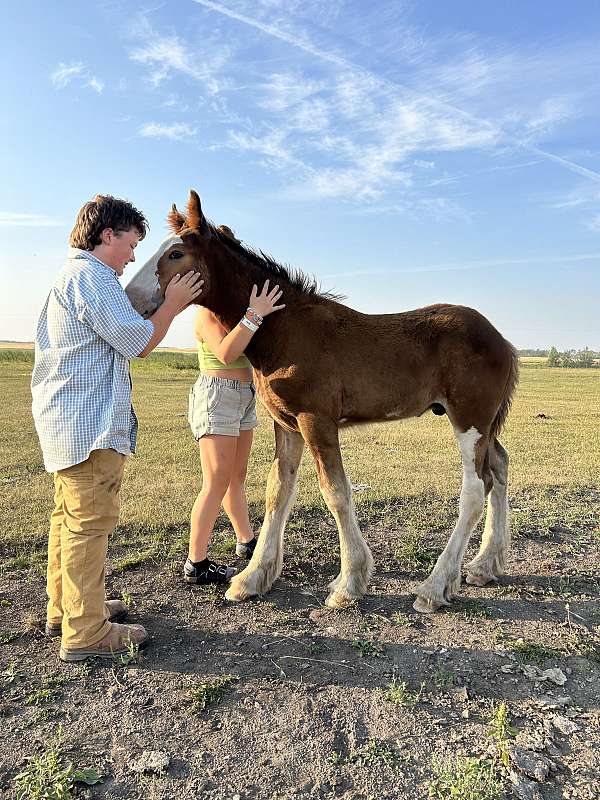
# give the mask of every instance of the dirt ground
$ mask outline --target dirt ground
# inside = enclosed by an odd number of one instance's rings
[[[291,532],[284,572],[269,595],[237,606],[224,601],[222,592],[187,585],[180,579],[181,562],[148,564],[128,572],[107,571],[108,596],[129,592],[134,602],[131,620],[146,625],[154,639],[142,658],[124,667],[95,662],[69,666],[58,662],[58,641],[47,639],[35,625],[44,615],[44,581],[40,573],[15,572],[0,576],[3,744],[0,759],[0,792],[4,798],[15,798],[14,776],[25,767],[25,757],[45,753],[62,725],[62,757],[80,768],[94,768],[103,782],[74,790],[77,796],[96,798],[228,798],[232,800],[339,798],[346,800],[426,798],[435,763],[457,755],[493,758],[507,797],[600,798],[600,593],[597,532],[575,540],[567,527],[518,537],[505,576],[498,585],[481,589],[465,586],[451,609],[424,617],[412,611],[412,587],[427,574],[427,563],[408,569],[399,565],[394,552],[404,532],[383,523],[363,526],[377,565],[370,593],[356,608],[332,613],[323,607],[326,583],[337,573],[337,534],[329,517],[316,515],[305,529],[312,534]],[[503,766],[490,731],[490,714],[504,700],[516,735],[510,737],[510,770]],[[194,705],[189,692],[220,675],[233,675],[227,694],[203,710]],[[386,687],[404,683],[405,693],[396,704],[386,697]],[[443,546],[447,534],[438,533],[426,543],[435,549]],[[159,751],[154,764],[146,751]],[[477,798],[493,795],[452,795]]]

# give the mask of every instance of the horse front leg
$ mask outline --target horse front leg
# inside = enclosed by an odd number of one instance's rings
[[[298,468],[301,460],[304,444],[303,438],[300,434],[286,430],[274,421],[276,449],[274,462],[271,467],[267,483],[265,517],[253,556],[246,568],[241,572],[233,577],[225,595],[229,601],[241,601],[253,596],[266,593],[281,573],[283,564],[283,542],[285,526],[296,495]]]
[[[350,484],[344,470],[339,445],[337,425],[329,420],[310,415],[299,415],[298,420],[301,431],[314,457],[322,496],[336,521],[339,534],[341,567],[339,575],[329,586],[330,592],[324,604],[332,608],[343,608],[358,600],[366,593],[373,570],[373,558],[358,526]]]

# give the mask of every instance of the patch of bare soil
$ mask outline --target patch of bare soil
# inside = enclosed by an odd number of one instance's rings
[[[402,531],[376,525],[365,529],[377,566],[369,596],[353,609],[332,613],[323,607],[326,583],[338,572],[335,534],[328,519],[318,519],[309,538],[292,538],[282,577],[268,596],[236,606],[225,602],[221,592],[187,586],[180,578],[181,563],[164,564],[108,575],[109,596],[130,592],[135,604],[130,620],[144,624],[153,634],[153,643],[137,663],[115,667],[100,662],[67,666],[58,661],[58,641],[47,639],[31,622],[44,616],[44,581],[40,575],[13,572],[0,578],[3,742],[0,769],[0,791],[5,798],[15,798],[14,776],[24,769],[26,757],[44,753],[62,725],[62,757],[81,768],[93,768],[103,776],[103,783],[75,789],[75,795],[96,798],[229,798],[233,800],[340,798],[347,800],[426,798],[435,760],[457,755],[493,758],[506,796],[591,799],[600,797],[600,598],[597,554],[591,540],[575,548],[568,529],[554,531],[550,538],[521,537],[514,545],[507,574],[498,585],[481,589],[465,586],[451,609],[426,617],[413,612],[411,588],[427,573],[423,569],[403,570],[392,552],[402,540]],[[489,722],[494,706],[504,700],[516,735],[510,737],[508,770],[499,757]],[[201,694],[217,676],[233,676],[218,702]],[[430,543],[438,548],[446,541],[441,533]],[[398,690],[386,697],[390,684]]]

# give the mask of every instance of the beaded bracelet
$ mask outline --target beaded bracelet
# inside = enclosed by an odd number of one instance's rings
[[[253,323],[259,325],[263,322],[263,317],[254,309],[250,305],[246,311],[250,318]]]

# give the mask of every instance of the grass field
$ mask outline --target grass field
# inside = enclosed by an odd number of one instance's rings
[[[543,368],[537,359],[527,359],[523,365],[517,393],[502,440],[511,457],[510,492],[513,509],[513,529],[516,533],[534,523],[548,527],[564,524],[585,527],[598,523],[600,472],[600,371]],[[123,501],[120,527],[114,542],[121,560],[146,558],[153,555],[183,553],[188,530],[187,515],[201,482],[197,449],[186,424],[187,392],[196,375],[194,355],[181,353],[159,353],[144,361],[133,361],[134,402],[140,423],[138,454],[129,460],[122,495]],[[449,526],[455,511],[461,476],[458,451],[448,419],[428,414],[419,419],[359,427],[341,432],[342,450],[349,478],[356,488],[355,497],[361,519],[368,521],[394,511],[412,533]],[[0,428],[2,500],[0,508],[4,567],[43,563],[48,515],[52,493],[52,478],[44,472],[31,414],[29,386],[32,352],[8,350],[0,353],[0,388],[5,410]],[[247,489],[253,517],[259,522],[263,512],[264,487],[273,452],[272,425],[263,410],[250,462]],[[326,511],[320,495],[310,454],[304,453],[295,510]]]

